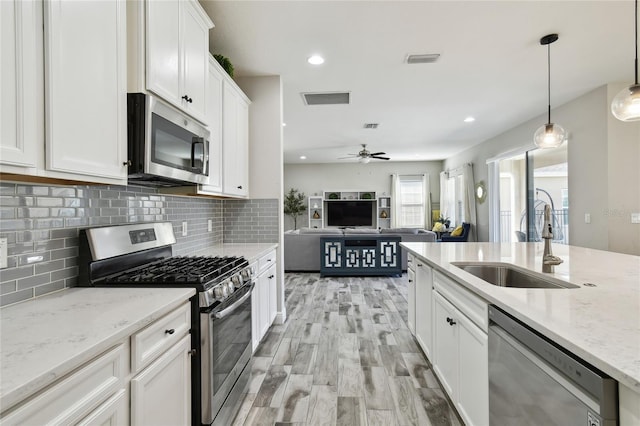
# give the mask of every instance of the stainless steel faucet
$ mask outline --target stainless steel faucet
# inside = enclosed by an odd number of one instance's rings
[[[563,263],[562,259],[552,254],[551,241],[553,237],[552,229],[551,208],[549,204],[545,204],[544,211],[544,223],[542,233],[542,238],[545,240],[544,245],[544,249],[542,263],[542,273],[554,273],[554,266]]]

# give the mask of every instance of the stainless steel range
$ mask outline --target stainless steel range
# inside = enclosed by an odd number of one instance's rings
[[[162,222],[92,228],[81,231],[80,240],[80,286],[117,287],[194,287],[198,295],[192,299],[192,346],[194,357],[192,365],[193,401],[192,405],[193,425],[225,425],[230,424],[247,389],[250,376],[251,338],[251,298],[253,286],[251,270],[243,257],[185,257],[172,255],[172,246],[176,241],[171,223]]]

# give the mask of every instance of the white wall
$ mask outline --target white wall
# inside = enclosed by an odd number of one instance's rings
[[[630,223],[631,212],[640,212],[640,174],[638,165],[640,161],[640,123],[622,123],[612,117],[609,111],[610,100],[622,86],[602,86],[553,110],[552,121],[559,123],[571,133],[568,148],[569,198],[570,206],[570,244],[580,246],[640,255],[640,225]],[[444,164],[444,169],[453,169],[466,162],[474,163],[474,181],[487,180],[486,160],[521,146],[531,146],[534,131],[546,121],[546,114],[539,116],[446,160]],[[488,203],[477,205],[478,235],[480,241],[488,241],[489,232],[488,215]],[[584,213],[591,213],[591,224],[584,223]]]
[[[373,160],[367,164],[352,162],[341,164],[285,164],[284,171],[284,190],[287,191],[291,188],[297,189],[308,196],[317,194],[321,195],[324,190],[344,190],[375,191],[380,194],[385,193],[390,194],[391,174],[395,173],[402,174],[417,174],[428,173],[430,178],[430,189],[432,202],[438,203],[439,199],[439,174],[442,169],[442,161],[416,162],[406,162],[378,161]],[[298,218],[298,228],[309,225],[307,211],[303,217]],[[285,229],[293,229],[293,220],[286,215],[285,220]]]
[[[235,80],[252,102],[249,111],[249,190],[251,199],[277,199],[280,206],[282,206],[283,188],[283,158],[282,154],[283,140],[282,126],[283,116],[282,85],[280,76],[265,76],[261,77],[240,77]],[[283,241],[283,212],[280,208],[279,218],[278,241],[279,247],[276,265],[278,281],[278,316],[275,321],[282,324],[286,319],[286,311],[284,295],[284,265],[282,253]]]

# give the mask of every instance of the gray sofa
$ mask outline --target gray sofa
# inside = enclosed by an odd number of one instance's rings
[[[434,232],[420,229],[409,228],[373,229],[351,229],[323,228],[303,228],[299,230],[285,232],[283,245],[284,255],[284,267],[285,271],[297,271],[312,272],[320,270],[320,238],[324,236],[341,235],[395,235],[401,237],[402,242],[436,242],[436,235]],[[405,250],[402,250],[402,269],[407,270],[407,254]]]

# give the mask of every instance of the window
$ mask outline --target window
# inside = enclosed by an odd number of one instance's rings
[[[425,212],[428,211],[428,204],[426,187],[427,183],[426,177],[422,175],[399,175],[397,179],[396,195],[397,199],[397,217],[396,226],[403,227],[424,228],[428,225],[425,221]]]
[[[444,213],[440,213],[450,220],[451,224],[455,224],[458,225],[465,221],[464,188],[463,174],[455,174],[450,173],[445,186],[447,193],[445,199]]]

